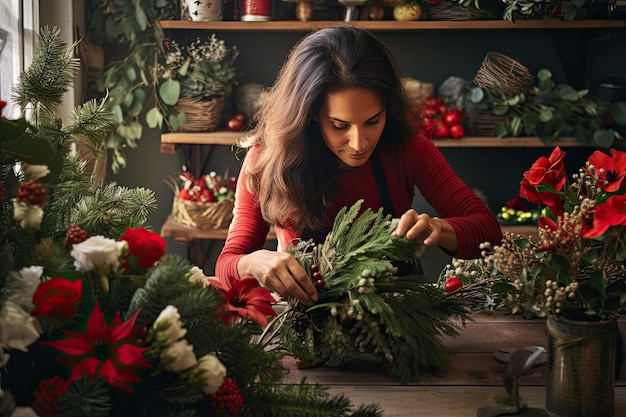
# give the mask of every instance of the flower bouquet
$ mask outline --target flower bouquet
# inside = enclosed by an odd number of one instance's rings
[[[100,103],[88,103],[77,108],[70,124],[59,127],[53,105],[39,98],[48,97],[51,103],[60,103],[64,83],[72,82],[73,60],[55,30],[43,29],[37,39],[32,67],[23,74],[16,101],[37,109],[36,120],[0,120],[0,416],[79,417],[169,416],[173,417],[218,416],[302,416],[309,410],[321,410],[339,416],[381,417],[378,406],[353,407],[346,397],[331,397],[324,387],[306,383],[282,384],[281,353],[264,350],[256,341],[268,316],[274,315],[272,296],[251,277],[233,281],[206,277],[201,270],[180,257],[165,253],[165,241],[156,233],[142,226],[155,208],[153,192],[140,188],[131,190],[111,184],[101,184],[84,172],[85,163],[69,147],[75,135],[87,136],[96,143],[105,138],[111,116]],[[38,84],[38,80],[47,80],[56,75],[60,85]]]
[[[178,222],[186,226],[201,229],[215,229],[228,227],[233,216],[234,198],[237,182],[237,177],[226,175],[222,176],[218,175],[213,171],[196,179],[189,171],[183,171],[178,178],[180,185],[175,182],[172,187],[175,194],[172,209],[172,216]]]
[[[442,370],[447,368],[447,355],[439,337],[443,335],[455,335],[470,309],[463,294],[449,294],[426,277],[415,275],[398,276],[398,262],[412,263],[423,242],[393,235],[398,219],[368,209],[361,212],[361,200],[351,207],[344,207],[336,217],[332,230],[322,244],[315,244],[311,241],[302,241],[285,249],[295,257],[310,275],[318,288],[319,302],[308,308],[294,299],[288,299],[286,309],[265,328],[268,335],[279,334],[282,347],[303,362],[338,366],[346,363],[362,353],[373,354],[382,360],[384,373],[402,382],[414,381],[424,372]]]
[[[226,95],[230,93],[237,76],[234,62],[240,53],[235,46],[229,47],[213,33],[206,41],[197,38],[188,45],[180,45],[176,40],[165,40],[163,53],[157,69],[159,81],[157,105],[147,113],[146,117],[149,127],[161,127],[164,120],[171,131],[214,131],[220,120]]]

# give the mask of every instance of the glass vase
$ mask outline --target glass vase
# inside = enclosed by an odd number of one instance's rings
[[[612,417],[614,413],[615,387],[615,343],[618,326],[615,320],[594,322],[572,321],[550,317],[547,322],[549,355],[546,388],[546,407],[553,417]]]

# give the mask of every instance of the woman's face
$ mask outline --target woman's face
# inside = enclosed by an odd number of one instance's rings
[[[341,161],[341,169],[355,168],[363,165],[368,161],[380,138],[386,123],[386,116],[385,105],[379,96],[370,90],[363,88],[348,88],[328,93],[321,107],[318,120],[324,142],[328,147]]]

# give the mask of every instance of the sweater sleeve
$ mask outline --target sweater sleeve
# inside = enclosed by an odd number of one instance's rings
[[[489,242],[495,245],[500,243],[502,238],[502,232],[496,217],[476,194],[458,175],[452,168],[433,142],[423,137],[416,137],[412,142],[415,152],[407,153],[417,157],[417,163],[413,162],[415,183],[425,200],[430,204],[440,217],[444,218],[455,229],[458,239],[458,247],[456,253],[448,253],[452,256],[463,259],[470,259],[480,257],[480,243]]]
[[[216,275],[222,277],[230,277],[239,278],[237,270],[237,264],[240,258],[256,250],[262,249],[266,241],[266,237],[269,230],[269,225],[264,221],[259,207],[254,196],[246,187],[245,159],[238,182],[233,211],[233,218],[229,227],[228,236],[216,262]]]

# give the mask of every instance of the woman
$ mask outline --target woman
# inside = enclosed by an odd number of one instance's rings
[[[437,245],[449,254],[459,258],[479,257],[479,244],[486,241],[500,242],[501,231],[495,217],[476,195],[456,174],[430,140],[415,134],[409,110],[413,108],[402,86],[400,73],[390,52],[382,42],[371,33],[351,26],[325,28],[305,36],[291,52],[257,117],[257,125],[240,145],[248,151],[241,170],[235,201],[234,215],[224,247],[217,260],[216,271],[217,276],[253,276],[264,286],[284,296],[292,295],[307,306],[317,302],[317,292],[311,278],[289,253],[263,249],[270,224],[275,226],[280,249],[299,237],[322,242],[339,210],[364,198],[362,209],[383,210],[401,219],[394,233],[412,239],[422,239],[425,245]],[[412,209],[415,186],[441,217],[432,217]]]

